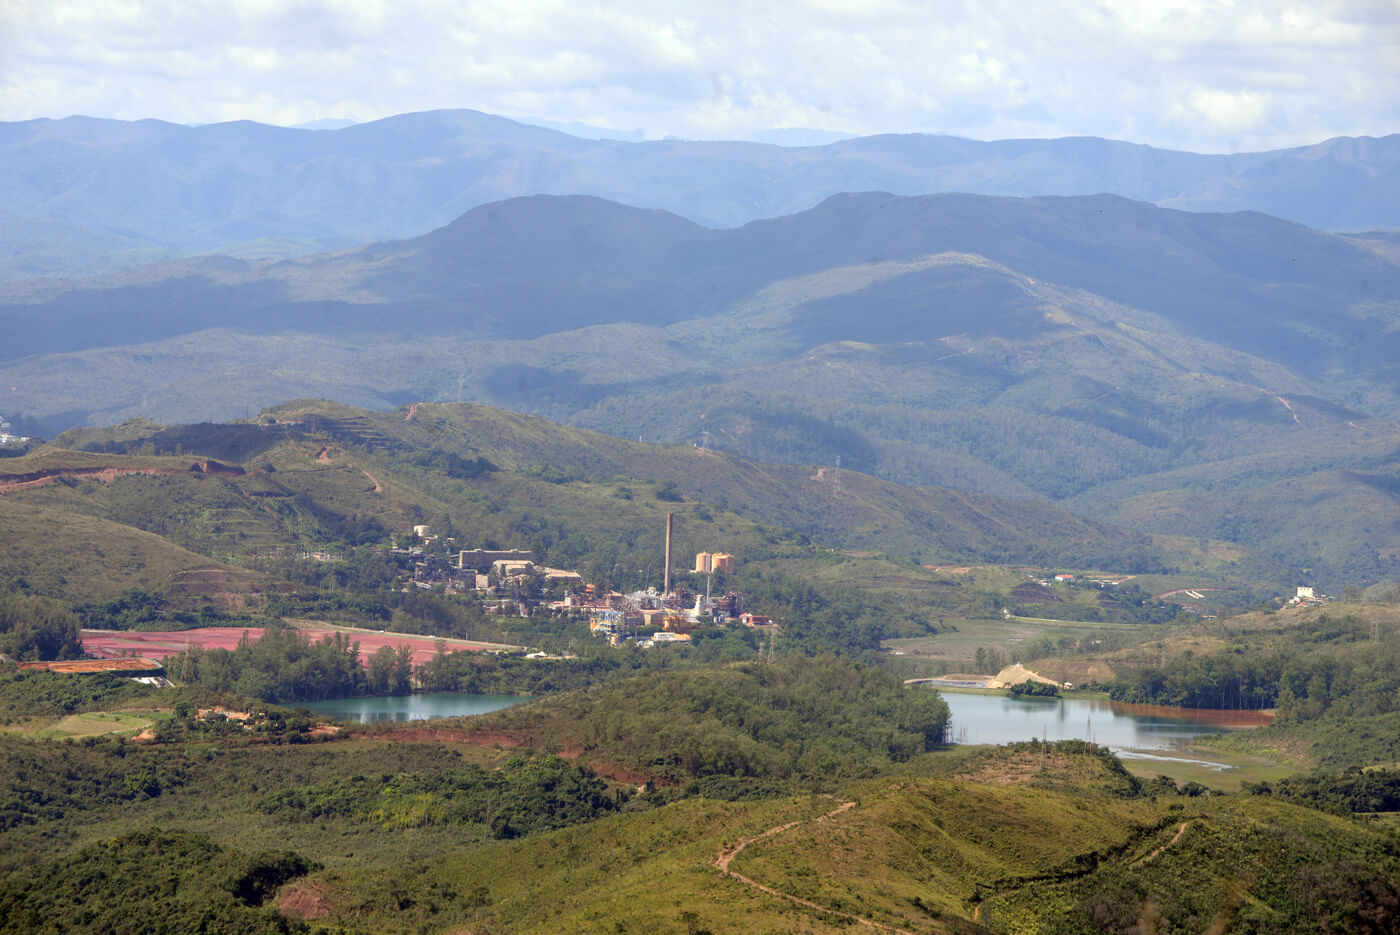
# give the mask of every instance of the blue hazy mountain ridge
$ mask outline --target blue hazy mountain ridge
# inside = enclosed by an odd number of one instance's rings
[[[632,323],[661,327],[730,311],[739,301],[777,283],[828,271],[956,253],[986,258],[1003,270],[915,271],[824,299],[788,324],[784,350],[797,351],[835,341],[869,339],[872,327],[889,339],[934,340],[964,331],[1015,337],[1024,329],[1057,328],[1025,293],[1028,281],[1054,283],[1155,314],[1186,335],[1276,362],[1304,376],[1354,387],[1388,383],[1400,373],[1400,335],[1393,323],[1400,298],[1400,266],[1361,243],[1255,213],[1202,214],[1169,210],[1113,196],[1014,198],[962,195],[903,197],[869,193],[834,196],[808,212],[725,230],[707,229],[667,212],[636,209],[586,196],[522,198],[475,208],[449,225],[421,237],[271,265],[213,257],[158,265],[120,276],[36,290],[23,282],[0,289],[0,319],[7,336],[0,360],[159,340],[218,327],[257,335],[291,331],[329,336],[376,332],[516,340],[600,325]],[[955,299],[925,292],[936,279],[960,291]]]
[[[800,148],[749,142],[591,140],[466,109],[406,114],[335,130],[296,129],[241,122],[190,127],[150,120],[129,122],[81,117],[0,124],[0,213],[33,219],[54,218],[155,241],[180,255],[219,251],[266,238],[300,241],[322,248],[413,236],[435,229],[477,205],[530,194],[584,194],[678,214],[706,227],[730,227],[807,210],[835,193],[881,190],[903,195],[951,192],[1015,196],[1111,194],[1194,211],[1256,210],[1328,231],[1400,227],[1400,135],[1335,139],[1305,147],[1260,153],[1204,155],[1094,138],[983,142],[940,135],[881,135]],[[61,275],[112,269],[89,254],[44,270]],[[28,274],[31,268],[0,268],[4,279]]]

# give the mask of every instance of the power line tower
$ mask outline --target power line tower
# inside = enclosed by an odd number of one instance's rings
[[[838,454],[835,458],[834,467],[832,471],[832,493],[834,497],[839,497],[841,493],[841,456]]]

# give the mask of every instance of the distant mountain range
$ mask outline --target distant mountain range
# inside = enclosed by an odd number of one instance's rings
[[[1259,211],[1320,229],[1351,231],[1400,226],[1400,135],[1336,139],[1302,148],[1250,154],[1202,155],[1092,138],[983,142],[938,135],[883,135],[799,148],[750,142],[592,140],[477,112],[461,110],[409,114],[337,129],[293,129],[243,122],[190,127],[150,120],[129,122],[78,117],[0,124],[0,217],[10,232],[0,278],[79,274],[118,269],[144,259],[231,252],[293,256],[365,242],[421,235],[484,203],[531,194],[584,194],[675,213],[707,228],[726,228],[807,210],[838,192],[883,191],[906,195],[952,192],[1015,196],[1112,194],[1190,211]]]
[[[323,397],[380,410],[415,401],[473,399],[646,441],[693,441],[764,461],[843,466],[907,484],[937,485],[1004,497],[1047,500],[1136,531],[1240,541],[1323,582],[1371,580],[1400,572],[1400,265],[1394,235],[1340,236],[1254,213],[1218,215],[1177,211],[1115,197],[1018,197],[840,195],[797,215],[712,231],[675,215],[584,197],[530,197],[483,206],[422,237],[276,263],[220,258],[177,260],[85,282],[21,282],[0,291],[0,408],[47,421],[50,428],[148,415],[167,421],[227,419],[291,397]]]

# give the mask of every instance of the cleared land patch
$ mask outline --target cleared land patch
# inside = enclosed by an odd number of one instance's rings
[[[261,639],[263,628],[214,627],[174,631],[130,631],[82,630],[82,642],[86,653],[101,658],[116,658],[133,655],[156,659],[164,659],[190,648],[234,650],[245,634],[252,640]],[[448,652],[479,651],[509,647],[455,639],[445,639],[407,634],[387,633],[326,625],[307,625],[298,628],[315,643],[343,632],[359,645],[361,663],[367,662],[369,656],[384,646],[412,648],[414,665],[422,665],[432,658],[440,641]]]

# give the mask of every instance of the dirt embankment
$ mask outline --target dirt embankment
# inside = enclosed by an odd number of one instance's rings
[[[311,920],[323,918],[329,914],[330,888],[326,884],[318,882],[297,882],[283,888],[277,898],[275,905],[279,911],[300,919]]]
[[[463,743],[477,746],[511,748],[521,747],[522,743],[520,739],[504,732],[478,732],[457,728],[429,728],[410,727],[397,729],[391,728],[356,731],[349,736],[353,739],[381,740],[399,742],[426,742]]]
[[[192,473],[225,476],[243,476],[246,472],[242,467],[226,464],[210,459],[203,459],[193,463],[186,469],[137,468],[112,466],[87,466],[46,468],[31,472],[12,474],[0,474],[0,492],[47,485],[66,477],[97,481],[108,485],[118,477],[132,475],[167,476],[180,476]]]

